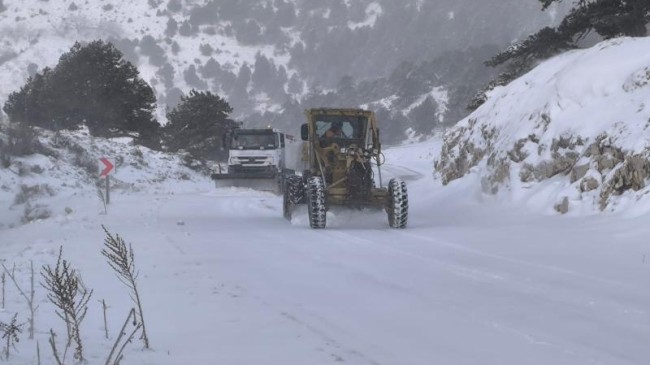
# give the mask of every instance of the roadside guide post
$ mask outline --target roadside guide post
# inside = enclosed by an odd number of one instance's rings
[[[109,159],[110,158],[103,157],[99,159],[101,160],[100,161],[104,166],[103,170],[100,173],[100,178],[105,178],[106,190],[105,196],[106,204],[109,204],[110,200],[109,189],[109,175],[113,172],[114,162]]]

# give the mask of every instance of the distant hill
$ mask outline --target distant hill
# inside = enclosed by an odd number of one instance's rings
[[[379,109],[391,134],[389,140],[398,141],[404,138],[406,129],[413,134],[429,134],[440,122],[452,124],[464,116],[467,100],[492,74],[481,63],[508,43],[556,20],[554,15],[541,12],[537,3],[512,0],[491,0],[478,2],[470,0],[406,0],[397,2],[388,0],[333,0],[329,1],[289,0],[223,1],[167,0],[130,1],[124,0],[91,1],[28,0],[18,3],[0,2],[0,39],[4,47],[0,54],[0,102],[24,84],[27,77],[45,67],[52,67],[74,42],[101,39],[113,42],[139,69],[144,79],[155,88],[159,102],[158,119],[164,123],[166,108],[175,106],[181,95],[193,88],[213,91],[226,97],[235,109],[234,117],[259,125],[272,123],[281,128],[296,129],[303,108],[316,105],[363,105]]]

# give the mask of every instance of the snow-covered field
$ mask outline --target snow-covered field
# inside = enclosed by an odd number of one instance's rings
[[[81,331],[89,364],[103,364],[131,305],[127,289],[119,282],[100,253],[105,236],[101,225],[133,245],[151,350],[145,350],[138,339],[127,346],[122,364],[352,364],[410,365],[451,364],[568,364],[647,364],[650,354],[650,247],[646,217],[629,218],[613,214],[583,217],[541,215],[485,197],[468,178],[454,181],[444,188],[432,176],[432,162],[442,142],[435,140],[389,149],[382,177],[401,176],[408,182],[411,207],[408,229],[391,230],[382,211],[330,211],[326,230],[310,230],[305,211],[298,209],[291,223],[282,218],[281,198],[272,194],[236,188],[215,189],[209,180],[186,170],[186,180],[153,178],[155,169],[172,171],[163,157],[142,149],[142,158],[149,166],[119,169],[113,178],[132,183],[114,191],[106,213],[92,186],[84,183],[85,194],[62,189],[48,201],[53,216],[29,224],[0,227],[0,256],[7,267],[16,264],[15,272],[23,287],[27,286],[30,259],[37,268],[55,263],[60,245],[64,255],[80,272],[87,287],[95,290]],[[65,329],[40,285],[36,287],[36,341],[28,340],[24,332],[8,364],[36,364],[37,342],[44,365],[54,363],[47,340],[50,327],[58,333],[59,348],[63,347]],[[20,323],[27,320],[27,306],[9,281],[1,320],[6,321],[17,311]],[[21,205],[0,209],[0,223],[14,218]],[[109,339],[105,339],[101,305],[102,298],[107,301]],[[128,144],[116,140],[114,150],[130,157]],[[55,181],[69,185],[74,176],[63,174]],[[53,163],[44,178],[64,167]],[[99,140],[96,151],[110,151]],[[12,205],[8,195],[1,195],[3,204]],[[74,363],[69,352],[66,363]],[[8,172],[0,176],[6,183]]]

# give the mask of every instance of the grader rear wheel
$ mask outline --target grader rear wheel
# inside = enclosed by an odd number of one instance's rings
[[[295,205],[299,204],[304,203],[305,197],[305,190],[303,182],[301,176],[292,175],[288,176],[284,179],[283,194],[283,214],[286,220],[291,220],[293,212]]]

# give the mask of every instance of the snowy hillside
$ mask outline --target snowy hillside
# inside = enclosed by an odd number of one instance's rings
[[[0,169],[0,229],[6,229],[40,219],[66,220],[80,210],[90,209],[94,212],[102,212],[104,208],[99,192],[105,192],[105,185],[98,178],[100,167],[100,158],[107,157],[116,163],[116,174],[111,177],[110,189],[116,197],[122,194],[143,191],[153,194],[166,194],[182,192],[186,189],[194,190],[212,186],[208,177],[197,173],[184,166],[182,156],[161,153],[133,144],[130,138],[112,139],[93,138],[83,131],[54,133],[40,130],[39,154],[11,159],[11,167]],[[0,140],[4,137],[0,132]]]
[[[458,179],[474,181],[484,192],[494,194],[501,199],[522,204],[539,211],[579,214],[601,211],[627,211],[637,215],[650,210],[648,179],[650,171],[650,132],[648,128],[650,117],[650,38],[623,38],[603,42],[589,49],[569,52],[544,62],[528,74],[506,86],[495,89],[485,104],[447,133],[441,155],[436,164],[435,171],[446,185]]]
[[[165,105],[169,102],[174,106],[181,92],[188,92],[191,88],[214,89],[208,82],[209,78],[203,79],[196,75],[197,67],[205,64],[211,59],[226,69],[234,70],[235,75],[243,64],[254,65],[257,52],[272,58],[279,64],[286,64],[286,58],[274,54],[274,47],[247,46],[239,43],[234,37],[205,31],[184,37],[167,32],[169,20],[178,17],[181,22],[190,16],[184,12],[180,1],[171,1],[169,8],[160,1],[141,1],[81,2],[28,0],[20,2],[5,2],[6,10],[0,13],[0,23],[3,29],[2,42],[6,46],[0,66],[0,85],[13,85],[17,90],[30,74],[45,67],[54,67],[60,56],[69,50],[75,41],[85,42],[100,39],[114,42],[127,58],[139,68],[142,78],[151,84],[157,92],[159,103],[158,119],[166,120],[164,115]],[[4,101],[11,89],[4,89],[0,97]],[[209,51],[201,52],[201,46],[212,45]]]
[[[165,109],[176,105],[181,95],[194,89],[211,91],[225,97],[234,108],[234,117],[258,125],[273,124],[282,129],[296,128],[303,110],[308,107],[335,104],[350,106],[373,103],[390,98],[391,123],[398,124],[391,142],[398,142],[405,138],[403,131],[410,127],[427,136],[441,121],[451,125],[466,114],[465,107],[475,90],[483,86],[494,72],[481,64],[499,49],[541,27],[558,22],[558,12],[542,13],[535,2],[526,3],[516,0],[490,0],[477,3],[472,0],[371,0],[318,2],[298,0],[212,1],[204,0],[93,1],[34,0],[6,0],[0,3],[0,41],[3,46],[0,56],[0,104],[4,104],[8,95],[23,86],[28,77],[57,64],[58,59],[78,41],[82,43],[100,39],[112,42],[139,70],[143,79],[154,88],[158,102],[157,117],[162,124],[166,122]],[[493,20],[506,10],[510,16],[502,21]],[[300,103],[297,114],[291,109],[292,103]],[[423,103],[428,95],[433,102]]]

